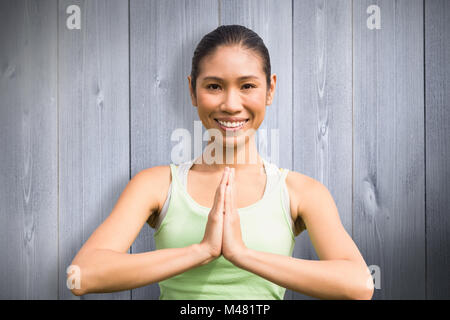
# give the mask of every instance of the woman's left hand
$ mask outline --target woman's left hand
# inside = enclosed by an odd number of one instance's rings
[[[236,189],[234,186],[234,180],[235,172],[233,167],[231,173],[229,176],[228,183],[226,187],[224,205],[223,235],[222,242],[222,254],[226,259],[235,264],[245,251],[247,248],[243,242],[240,224],[240,219],[236,205]]]

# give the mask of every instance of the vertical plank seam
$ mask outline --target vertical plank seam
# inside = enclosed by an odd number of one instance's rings
[[[218,26],[222,25],[221,24],[221,0],[218,0]]]
[[[131,35],[130,28],[131,30],[130,13],[130,1],[132,0],[128,0],[128,72],[129,80],[128,78],[129,94],[129,102],[128,100],[129,108],[129,178],[131,181],[131,173],[132,175],[131,168],[131,60],[131,53],[130,55],[131,47],[131,38],[130,33]],[[134,300],[132,298],[132,294],[133,290],[131,288],[130,291],[130,300]],[[133,244],[130,248],[130,254],[132,254],[133,250],[132,252]]]
[[[292,150],[291,155],[291,166],[292,170],[295,170],[294,163],[294,154],[295,154],[294,150],[295,146],[294,139],[294,122],[295,124],[294,117],[294,0],[291,0],[291,122],[292,120],[291,127]],[[294,293],[291,291],[289,295],[290,299],[288,300],[294,300]],[[295,225],[295,220],[294,223]]]
[[[293,170],[295,170],[294,161],[294,150],[295,146],[294,139],[294,122],[295,124],[294,117],[294,0],[292,0],[291,3],[291,71],[292,69],[291,78],[291,117],[292,121],[291,128],[292,150],[291,157],[291,166]]]
[[[60,160],[59,153],[59,5],[60,1],[58,0],[56,4],[56,9],[57,13],[56,17],[57,29],[56,27],[57,35],[56,33],[57,52],[56,63],[57,61],[56,84],[56,107],[57,111],[56,120],[57,152],[56,156],[57,160],[57,299],[60,300],[60,294],[59,290],[60,280],[60,238],[59,234],[60,220],[60,206],[59,199],[60,201],[59,190],[59,164]]]
[[[353,68],[354,62],[354,23],[353,18],[354,14],[353,9],[353,4],[354,0],[351,0],[351,32],[352,38],[351,36],[352,48],[352,103],[352,178],[351,207],[352,205],[351,214],[351,236],[354,241],[354,213],[355,215],[354,208],[354,66]]]
[[[423,13],[423,70],[424,92],[424,220],[425,242],[425,289],[425,300],[428,300],[427,293],[427,287],[428,289],[427,280],[427,228],[426,221],[427,223],[426,198],[427,193],[426,190],[426,148],[426,46],[425,21],[426,17],[425,12],[425,0],[423,0],[423,9],[422,7]]]

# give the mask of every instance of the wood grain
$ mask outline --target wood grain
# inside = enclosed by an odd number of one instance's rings
[[[58,79],[59,89],[59,117],[58,122],[59,140],[59,247],[60,299],[130,299],[131,290],[104,294],[90,294],[79,297],[72,295],[66,284],[66,270],[78,251],[94,231],[109,215],[130,178],[129,173],[129,79],[128,34],[128,3],[120,0],[81,1],[61,0],[59,4],[59,53],[58,57],[59,67]],[[66,7],[75,4],[79,5],[81,10],[81,30],[70,30],[66,28]]]
[[[426,264],[427,268],[426,281],[426,299],[450,299],[450,277],[448,271],[450,267],[450,238],[449,234],[450,226],[449,210],[450,204],[449,186],[450,176],[450,109],[450,25],[449,21],[450,13],[450,2],[443,0],[425,1],[425,85],[426,101],[425,105],[426,123],[426,217]]]
[[[425,215],[424,140],[423,1],[377,1],[381,11],[381,29],[368,30],[366,20],[369,15],[365,12],[372,1],[354,1],[353,6],[353,64],[354,124],[353,227],[353,238],[365,257],[367,264],[379,266],[381,275],[381,288],[376,290],[373,299],[425,299]]]
[[[0,299],[58,299],[58,230],[57,131],[57,48],[56,1],[2,1],[0,5],[0,145],[0,274]]]
[[[293,18],[293,133],[294,144],[293,153],[293,170],[309,176],[319,181],[326,186],[332,195],[338,209],[341,221],[348,234],[352,236],[352,66],[352,31],[351,1],[294,1]],[[306,229],[297,238],[293,256],[303,259],[319,260]],[[296,292],[292,292],[292,299],[314,299]]]

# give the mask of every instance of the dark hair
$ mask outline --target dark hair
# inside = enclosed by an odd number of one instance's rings
[[[269,52],[264,43],[257,33],[241,25],[222,25],[207,34],[201,39],[196,48],[192,60],[191,78],[191,83],[194,94],[195,97],[196,93],[196,80],[200,72],[199,67],[200,61],[206,56],[212,54],[219,45],[238,45],[243,47],[243,48],[255,51],[261,58],[263,63],[263,70],[266,76],[267,88],[270,88],[270,79],[271,69]]]

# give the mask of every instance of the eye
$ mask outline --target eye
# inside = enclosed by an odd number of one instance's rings
[[[256,88],[256,86],[252,84],[248,83],[246,84],[244,84],[243,87],[247,86],[251,86],[249,87],[247,87],[247,89],[254,88]]]
[[[206,86],[208,87],[206,88],[214,90],[216,89],[212,89],[211,86],[221,87],[217,84],[210,84]]]

